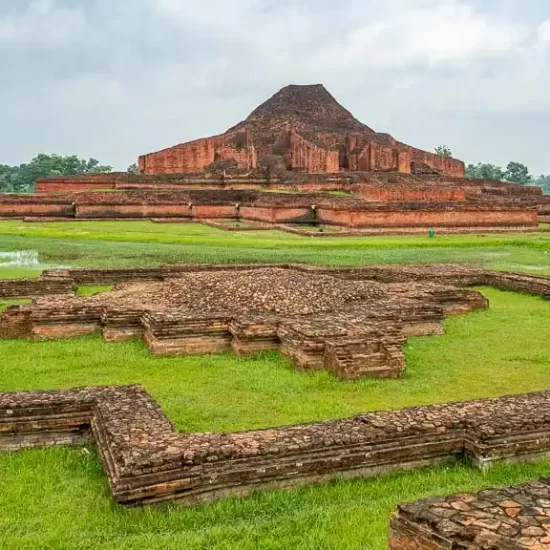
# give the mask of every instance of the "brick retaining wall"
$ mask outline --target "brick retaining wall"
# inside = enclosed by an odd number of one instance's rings
[[[474,464],[483,465],[496,461],[534,459],[550,451],[550,392],[545,392],[475,401],[362,414],[354,418],[236,433],[177,433],[156,402],[139,386],[125,386],[0,394],[0,449],[6,451],[49,445],[82,444],[91,436],[95,440],[108,477],[113,497],[120,503],[149,503],[176,498],[188,504],[212,501],[230,495],[244,496],[257,489],[276,489],[326,481],[334,477],[369,477],[392,471],[466,458]]]
[[[54,195],[0,195],[0,217],[59,219],[168,219],[173,220],[240,219],[276,224],[321,224],[361,229],[430,228],[460,228],[479,227],[488,230],[502,228],[535,229],[538,225],[537,207],[531,202],[510,205],[500,202],[457,201],[453,202],[370,202],[351,197],[337,197],[325,194],[296,194],[224,189],[204,189],[200,190],[147,190],[116,192],[59,193]]]

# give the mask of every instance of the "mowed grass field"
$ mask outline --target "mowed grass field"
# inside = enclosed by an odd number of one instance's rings
[[[299,373],[275,351],[244,359],[232,355],[154,358],[140,341],[107,344],[97,337],[52,342],[0,341],[0,391],[65,388],[80,385],[141,383],[158,401],[179,431],[239,430],[349,416],[364,411],[541,390],[550,387],[550,302],[534,297],[482,288],[491,303],[491,309],[445,320],[445,336],[411,338],[406,348],[408,371],[402,380],[341,382],[327,373]],[[399,502],[425,497],[523,481],[550,474],[550,461],[524,465],[497,465],[484,472],[457,464],[366,480],[341,481],[290,491],[259,493],[247,499],[228,499],[208,506],[186,509],[175,503],[142,509],[126,509],[112,503],[99,460],[92,446],[86,453],[79,449],[43,449],[0,455],[0,549],[242,549],[386,549],[389,517]],[[40,255],[40,265],[0,267],[0,277],[39,273],[43,265],[156,265],[163,262],[289,261],[350,265],[391,262],[452,261],[474,263],[494,268],[550,273],[550,237],[545,233],[528,235],[343,239],[339,238],[310,239],[276,232],[229,233],[194,225],[165,226],[139,222],[112,223],[26,224],[0,221],[0,252],[35,249]],[[95,292],[104,288],[81,288],[81,293]],[[19,226],[29,233],[16,234]]]
[[[0,221],[0,252],[27,250],[37,251],[44,265],[55,265],[111,267],[154,266],[163,263],[230,263],[263,262],[299,262],[330,265],[359,265],[385,263],[416,263],[451,262],[470,263],[494,269],[550,274],[550,232],[474,235],[399,236],[361,237],[305,237],[277,231],[253,231],[229,232],[197,224],[155,224],[149,221],[127,222],[82,222],[26,223],[15,221]],[[38,275],[40,271],[38,267],[23,269],[3,268],[0,262],[0,277]]]

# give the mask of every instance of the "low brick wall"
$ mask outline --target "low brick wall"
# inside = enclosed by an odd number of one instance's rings
[[[29,216],[39,216],[47,218],[54,217],[69,219],[73,218],[75,214],[75,210],[73,204],[68,202],[64,204],[55,203],[53,204],[36,202],[32,203],[28,202],[16,203],[2,203],[2,198],[0,198],[0,218],[21,218]]]
[[[434,185],[421,187],[410,187],[405,185],[395,186],[384,186],[380,185],[376,186],[366,185],[360,187],[359,197],[365,200],[377,202],[456,202],[462,202],[467,200],[467,187],[442,186],[438,188]]]
[[[31,298],[36,296],[55,295],[67,295],[74,294],[77,289],[77,285],[75,281],[69,278],[51,277],[47,277],[24,279],[0,279],[0,298],[8,299]]]
[[[499,208],[489,209],[469,207],[459,208],[419,208],[387,210],[375,210],[327,209],[320,207],[318,211],[318,221],[323,224],[357,228],[369,228],[380,227],[389,228],[422,227],[426,228],[483,226],[496,227],[504,226],[529,227],[535,227],[538,223],[538,215],[536,210],[513,210],[506,208]]]
[[[95,440],[108,477],[113,498],[120,503],[150,503],[174,499],[190,504],[212,501],[231,495],[243,496],[259,489],[276,489],[326,481],[335,477],[349,478],[375,476],[398,469],[412,468],[465,458],[478,465],[503,460],[525,460],[537,458],[550,451],[550,393],[546,392],[434,406],[368,413],[346,419],[236,433],[177,433],[156,402],[139,386],[124,386],[0,394],[0,450],[9,451],[47,445],[83,444],[91,436]],[[399,541],[401,537],[394,521],[394,540]]]
[[[443,498],[433,498],[413,503],[400,505],[398,511],[391,519],[390,539],[389,546],[390,550],[449,550],[463,548],[474,550],[504,549],[515,550],[523,549],[542,550],[550,547],[550,481],[543,479],[537,482],[522,484],[500,489],[486,489],[476,493],[461,494]]]

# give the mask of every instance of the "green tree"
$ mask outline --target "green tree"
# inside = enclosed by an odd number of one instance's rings
[[[0,192],[7,193],[16,191],[16,182],[15,180],[18,168],[6,165],[0,165]]]
[[[435,148],[435,153],[440,156],[450,158],[452,157],[452,152],[450,148],[446,145],[441,145]]]
[[[50,155],[44,154],[39,154],[28,163],[17,166],[12,166],[0,165],[0,192],[32,192],[35,187],[35,183],[37,179],[45,178],[55,176],[67,176],[81,174],[111,172],[113,167],[106,165],[101,165],[97,159],[91,158],[87,160],[81,159],[76,155],[64,156],[54,154]]]
[[[510,162],[508,165],[504,176],[507,181],[521,184],[522,185],[528,185],[532,183],[533,179],[529,172],[529,169],[524,165],[518,162]]]
[[[127,172],[133,174],[139,174],[139,168],[137,164],[138,163],[134,163],[130,165],[129,165],[127,169]]]
[[[466,177],[472,179],[504,180],[505,174],[504,170],[500,167],[492,164],[486,163],[478,163],[477,165],[469,164],[466,169]]]
[[[537,179],[533,181],[533,184],[542,188],[544,194],[550,195],[550,175],[542,175],[537,178]]]

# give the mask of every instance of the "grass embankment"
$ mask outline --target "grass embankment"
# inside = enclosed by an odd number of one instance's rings
[[[76,385],[140,382],[151,392],[180,430],[238,430],[346,416],[361,411],[538,390],[550,387],[550,306],[542,299],[484,288],[492,309],[447,319],[445,336],[412,338],[406,348],[408,375],[402,380],[342,382],[326,373],[298,373],[276,351],[243,360],[232,355],[162,358],[153,358],[140,341],[107,344],[97,337],[50,342],[0,341],[0,356],[11,359],[0,364],[0,391],[70,387]],[[112,504],[97,456],[66,449],[47,449],[0,456],[0,538],[5,548],[200,549],[234,549],[277,548],[386,549],[389,515],[399,502],[435,495],[507,484],[535,478],[550,471],[550,462],[518,466],[499,465],[484,473],[459,464],[370,480],[357,480],[290,491],[261,494],[242,500],[232,499],[188,511],[174,504],[141,510],[127,510]]]
[[[0,251],[37,250],[44,265],[62,265],[108,267],[152,266],[162,263],[177,263],[296,262],[332,265],[360,265],[384,263],[413,263],[446,262],[470,263],[490,268],[550,274],[550,233],[467,235],[437,235],[433,239],[427,236],[345,237],[314,238],[294,235],[277,231],[255,231],[229,232],[197,224],[156,224],[146,221],[132,222],[57,222],[32,224],[15,221],[0,221]],[[36,275],[40,270],[40,266],[21,268],[0,268],[0,277]]]

